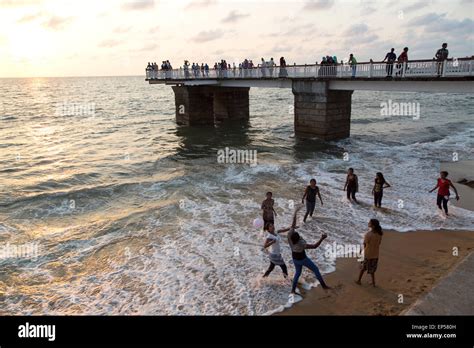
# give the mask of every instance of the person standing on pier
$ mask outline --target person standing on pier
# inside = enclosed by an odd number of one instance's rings
[[[386,181],[382,173],[377,171],[376,176],[374,183],[374,186],[372,190],[372,193],[374,197],[374,206],[377,207],[381,207],[382,198],[383,196],[383,192],[384,188],[387,188],[392,186],[387,182]]]
[[[357,203],[356,197],[355,196],[358,191],[358,178],[356,174],[354,174],[354,170],[353,168],[349,168],[348,170],[345,184],[344,189],[347,193],[347,198],[350,202],[352,198],[352,200]]]
[[[284,58],[285,57],[281,57],[279,62],[280,66],[279,76],[280,78],[289,76],[286,68],[286,62]]]
[[[403,51],[400,55],[399,54],[397,67],[398,71],[396,74],[398,76],[403,76],[404,69],[406,69],[406,63],[408,63],[408,47],[404,47]]]
[[[266,77],[266,63],[264,59],[265,58],[261,58],[261,63],[260,65],[262,77]]]
[[[437,200],[437,205],[440,210],[444,209],[446,216],[448,216],[448,204],[450,193],[450,188],[454,188],[453,189],[456,195],[456,201],[460,198],[456,189],[452,183],[448,178],[447,180],[448,172],[446,171],[440,171],[440,178],[438,178],[437,185],[433,189],[429,191],[430,193],[437,189],[438,189]]]
[[[444,62],[444,61],[448,59],[449,52],[447,48],[448,44],[447,43],[443,43],[442,46],[442,48],[438,49],[435,55],[435,59],[437,60],[437,69],[438,77],[440,77],[442,73],[442,69]]]
[[[394,52],[395,48],[391,48],[391,51],[387,53],[385,57],[382,62],[387,61],[386,69],[387,73],[387,78],[391,78],[393,73],[393,65],[397,58],[395,53]]]
[[[357,61],[353,54],[351,53],[349,57],[349,61],[348,62],[351,68],[352,76],[350,77],[355,78],[356,74]]]
[[[304,194],[302,198],[302,203],[304,203],[306,197],[306,212],[303,220],[305,223],[308,216],[312,217],[315,208],[316,202],[316,195],[318,196],[322,206],[324,204],[323,203],[318,186],[316,185],[316,181],[313,177],[310,181],[310,185],[307,186],[305,190]]]
[[[379,222],[377,219],[371,219],[368,224],[369,230],[364,237],[364,247],[363,251],[364,255],[364,259],[361,265],[361,268],[358,279],[356,282],[357,284],[361,285],[361,280],[363,275],[367,270],[367,273],[371,275],[372,281],[372,286],[375,287],[375,273],[377,268],[379,255],[379,247],[381,243],[383,232]]]
[[[268,63],[269,69],[269,76],[272,77],[273,77],[273,72],[275,64],[274,61],[273,56]]]

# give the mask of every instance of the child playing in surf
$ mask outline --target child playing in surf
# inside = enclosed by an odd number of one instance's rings
[[[288,230],[280,230],[275,233],[275,228],[273,223],[269,223],[266,227],[267,234],[264,246],[265,249],[270,247],[269,259],[270,263],[269,267],[263,276],[264,278],[269,276],[270,272],[271,273],[277,264],[282,270],[284,278],[287,279],[288,275],[287,267],[282,257],[281,252],[280,241],[281,243],[281,237],[277,234],[282,232],[286,232]]]
[[[372,283],[373,287],[375,287],[375,273],[377,268],[379,255],[379,247],[381,243],[383,232],[379,222],[377,219],[371,219],[368,224],[369,230],[364,237],[364,259],[361,265],[361,268],[358,279],[356,282],[357,284],[361,285],[361,280],[363,275],[367,270],[367,273],[371,275]]]
[[[372,188],[372,193],[374,197],[374,206],[377,207],[381,207],[384,187],[385,188],[391,187],[391,186],[385,179],[382,173],[377,171],[375,180],[373,190]]]
[[[356,174],[354,174],[354,170],[353,168],[349,168],[347,174],[347,176],[345,184],[344,189],[347,193],[347,198],[350,202],[352,198],[352,200],[357,203],[357,200],[355,196],[356,192],[358,192],[358,178]]]
[[[266,199],[262,202],[261,207],[263,211],[263,215],[262,217],[264,222],[263,226],[265,231],[266,226],[271,223],[272,224],[274,224],[274,216],[278,216],[275,210],[274,209],[274,201],[272,198],[272,192],[267,192],[266,195]]]
[[[430,193],[438,188],[437,201],[437,205],[440,210],[444,209],[446,216],[448,216],[448,204],[450,193],[450,188],[452,187],[456,195],[456,201],[460,198],[456,189],[452,183],[448,178],[447,180],[448,172],[446,171],[440,171],[440,178],[438,178],[436,187],[429,191]]]
[[[302,202],[304,205],[305,201],[305,197],[306,199],[306,212],[303,220],[305,223],[308,215],[312,217],[315,208],[316,200],[316,195],[318,196],[322,206],[324,204],[323,203],[318,186],[316,185],[316,181],[314,178],[310,180],[310,185],[306,187],[304,194],[302,198]]]
[[[283,232],[288,231],[288,236],[287,234],[289,244],[292,251],[292,257],[295,268],[295,274],[292,283],[291,297],[296,294],[296,288],[300,275],[301,275],[303,266],[309,268],[314,274],[320,283],[323,289],[328,290],[330,288],[325,282],[318,268],[309,257],[308,258],[305,252],[306,249],[316,249],[328,235],[324,234],[323,233],[319,241],[313,244],[309,244],[295,231],[296,229],[297,214],[301,208],[301,206],[295,210],[291,227],[280,231]]]

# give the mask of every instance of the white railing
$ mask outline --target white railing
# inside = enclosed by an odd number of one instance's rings
[[[190,68],[186,69],[182,68],[170,70],[150,70],[146,69],[146,80],[182,80],[205,79],[255,79],[278,78],[381,78],[392,77],[396,78],[413,77],[449,77],[474,76],[474,59],[464,58],[462,59],[451,59],[440,62],[432,60],[420,60],[403,63],[364,62],[352,66],[348,64],[324,65],[291,65],[284,68],[277,66],[272,68],[266,67],[255,67],[251,69],[232,68],[223,70],[215,69],[204,70],[198,69],[194,70]]]

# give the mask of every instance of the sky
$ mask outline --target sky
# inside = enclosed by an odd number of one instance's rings
[[[336,55],[339,60],[347,59],[350,52],[360,61],[381,60],[392,46],[398,54],[404,46],[409,46],[409,59],[431,59],[443,42],[447,42],[451,57],[474,56],[474,0],[320,0],[272,1],[242,0],[238,1],[218,0],[0,0],[0,77],[106,76],[143,75],[147,62],[169,59],[174,67],[178,67],[186,59],[193,62],[214,64],[218,59],[226,59],[228,63],[238,63],[247,58],[259,61],[262,56],[267,60],[284,56],[288,64],[313,64],[327,54]]]

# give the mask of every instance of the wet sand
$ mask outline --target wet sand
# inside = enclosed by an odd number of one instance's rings
[[[380,249],[380,255],[376,278],[377,287],[372,287],[369,276],[365,274],[360,285],[355,283],[359,270],[359,264],[355,258],[338,258],[336,266],[336,271],[325,276],[326,281],[333,289],[329,291],[323,291],[320,287],[307,291],[301,290],[304,299],[289,309],[276,315],[397,315],[408,308],[421,296],[431,290],[433,286],[471,252],[474,251],[474,231],[425,231],[403,232],[385,231]],[[453,250],[456,246],[459,251],[458,256],[453,255]]]

